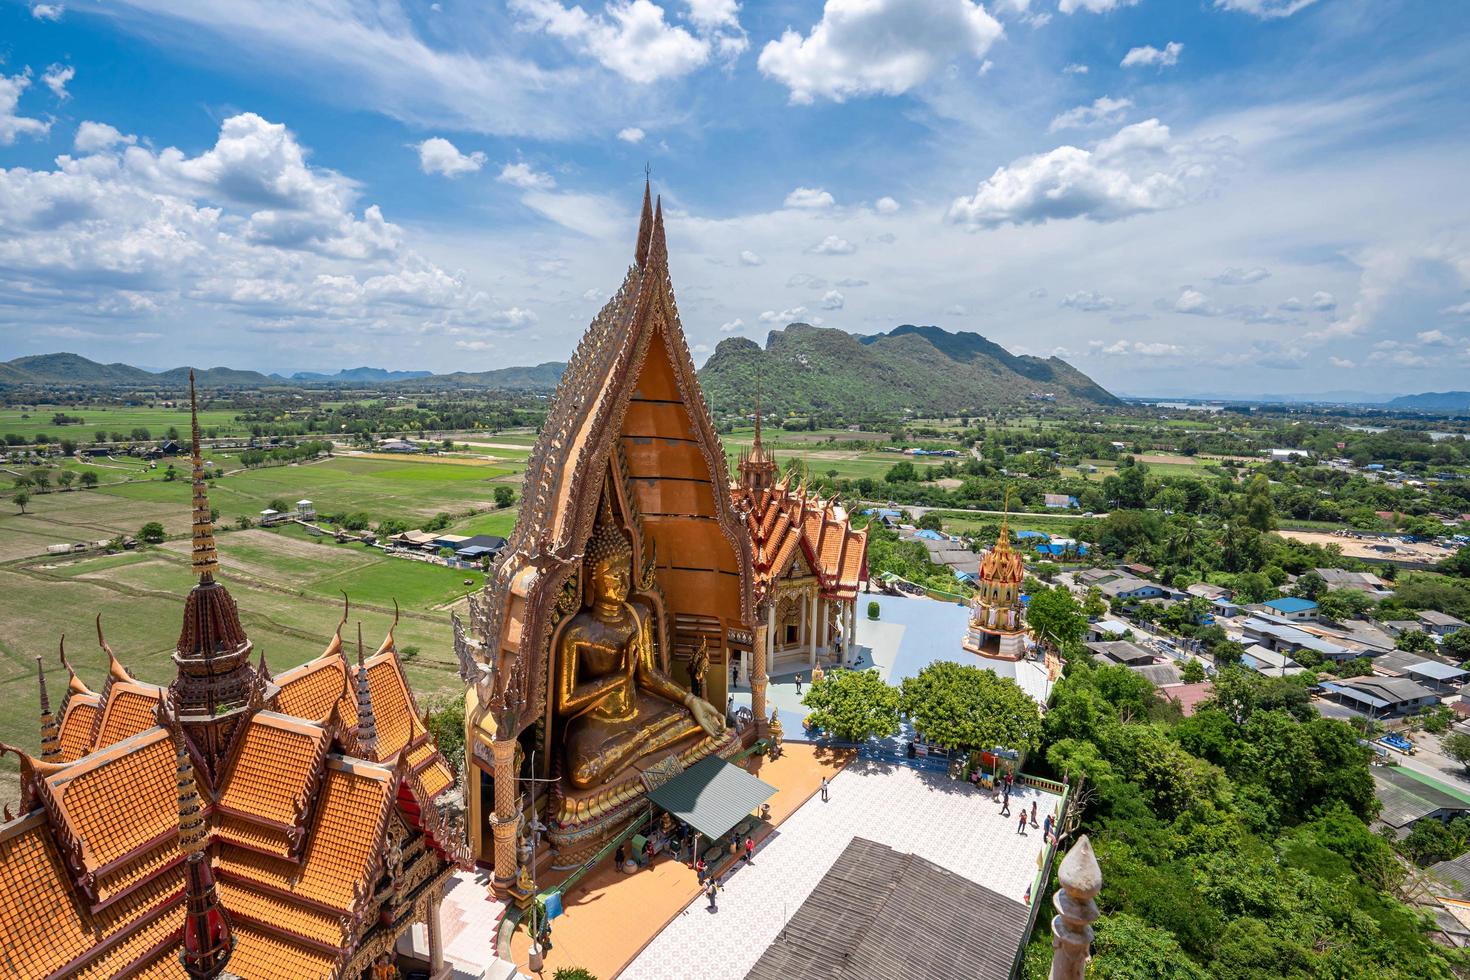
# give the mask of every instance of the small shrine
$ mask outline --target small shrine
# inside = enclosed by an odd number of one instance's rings
[[[962,645],[964,649],[981,657],[1015,661],[1028,657],[1028,628],[1020,588],[1026,574],[1021,556],[1011,547],[1007,520],[1003,522],[996,544],[981,560],[979,571],[979,588],[970,605],[970,620]]]

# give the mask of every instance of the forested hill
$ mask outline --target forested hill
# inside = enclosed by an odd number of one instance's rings
[[[903,325],[885,334],[855,336],[838,329],[795,323],[769,334],[766,348],[744,337],[723,340],[700,372],[702,388],[716,411],[751,412],[758,387],[765,408],[782,412],[830,412],[847,417],[869,414],[886,415],[910,410],[918,415],[964,415],[999,407],[1021,407],[1054,401],[1058,405],[1093,406],[1118,404],[1118,399],[1062,359],[1013,355],[977,333],[950,333],[938,327]]]
[[[1386,403],[1385,407],[1391,410],[1462,414],[1470,414],[1470,391],[1429,392],[1395,397]]]

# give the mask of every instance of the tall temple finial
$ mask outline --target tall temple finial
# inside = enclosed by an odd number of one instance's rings
[[[367,670],[365,664],[361,626],[359,622],[358,627],[357,656],[357,706],[358,720],[357,739],[364,752],[375,756],[377,737]]]
[[[213,575],[218,569],[218,561],[213,532],[212,515],[206,492],[197,403],[197,396],[194,372],[190,369],[190,401],[192,432],[193,529],[193,569],[201,584],[213,581]]]
[[[44,671],[42,656],[38,655],[35,658],[37,670],[41,716],[40,736],[41,760],[48,762],[60,761],[59,726],[51,709]]]
[[[645,192],[637,241],[635,247],[635,262],[640,269],[646,265],[649,252],[649,246],[653,229],[653,212],[651,190],[650,168],[645,165]]]
[[[1052,920],[1053,952],[1050,980],[1083,980],[1089,959],[1089,947],[1094,934],[1091,924],[1100,914],[1095,900],[1102,888],[1102,874],[1088,836],[1082,835],[1064,857],[1058,869],[1059,890],[1052,899],[1058,913]]]
[[[653,222],[653,229],[650,239],[648,253],[648,262],[656,267],[667,270],[668,260],[667,245],[661,203],[661,194],[655,200],[655,208]]]
[[[171,715],[160,705],[160,719],[170,731],[175,744],[178,799],[179,847],[186,860],[185,892],[186,908],[180,962],[190,980],[213,980],[222,974],[235,946],[235,939],[229,918],[219,901],[207,848],[207,830],[204,809],[200,796],[192,757],[177,714]]]
[[[762,367],[758,361],[756,369],[757,373],[755,397],[755,427],[753,445],[753,452],[759,456],[761,449],[762,419],[762,407],[761,403],[762,387]]]

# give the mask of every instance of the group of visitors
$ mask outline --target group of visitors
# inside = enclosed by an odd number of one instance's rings
[[[1017,816],[1017,834],[1027,836],[1027,827],[1034,829],[1043,829],[1045,843],[1054,843],[1054,817],[1050,814],[1046,815],[1044,823],[1038,823],[1038,801],[1032,800],[1029,811],[1022,805]],[[997,779],[997,786],[1001,796],[1001,808],[1000,815],[1007,818],[1011,816],[1010,799],[1015,777],[1012,772],[1008,771]]]

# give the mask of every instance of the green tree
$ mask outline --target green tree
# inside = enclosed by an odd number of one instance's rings
[[[956,749],[973,751],[986,750],[999,746],[1029,752],[1040,744],[1041,720],[1038,706],[1015,682],[974,666],[944,661],[936,661],[902,682],[902,708],[917,730],[934,743]]]
[[[158,522],[148,522],[143,525],[140,530],[138,535],[139,539],[146,543],[154,544],[161,543],[165,538],[165,530],[162,524]]]
[[[1290,591],[1293,596],[1314,600],[1319,600],[1327,590],[1327,583],[1317,571],[1313,570],[1300,575]]]
[[[12,501],[17,505],[23,515],[26,513],[26,506],[31,500],[31,494],[26,490],[22,489],[15,492],[12,497]]]
[[[1470,660],[1470,630],[1462,628],[1442,638],[1440,645],[1440,652],[1444,655],[1462,662]]]
[[[1258,531],[1270,531],[1276,527],[1275,513],[1270,491],[1270,482],[1264,473],[1257,473],[1251,480],[1247,487],[1242,516],[1248,525]]]
[[[1064,586],[1056,586],[1050,589],[1042,589],[1031,594],[1026,614],[1028,622],[1039,638],[1056,646],[1063,647],[1079,641],[1086,632],[1087,618],[1078,602]]]
[[[97,486],[99,479],[96,473],[92,471],[86,471],[81,474],[80,479],[82,486],[89,489]]]
[[[1362,615],[1372,606],[1372,601],[1364,592],[1354,589],[1338,589],[1329,591],[1317,598],[1320,614],[1329,619],[1336,621],[1343,621],[1352,619]]]
[[[1106,615],[1108,609],[1100,589],[1094,586],[1089,589],[1082,606],[1083,613],[1089,621]]]
[[[871,738],[882,738],[894,735],[899,731],[899,691],[881,680],[876,669],[860,671],[838,669],[826,674],[822,680],[811,685],[802,698],[802,704],[810,709],[808,717],[812,725],[844,741],[861,743]]]
[[[908,460],[902,460],[889,469],[884,478],[886,482],[891,484],[896,483],[919,482],[919,475],[914,464]]]
[[[70,488],[72,484],[76,481],[78,474],[70,470],[63,470],[58,475],[58,482],[61,487],[66,488]]]
[[[1199,660],[1192,658],[1186,661],[1181,671],[1181,677],[1184,683],[1190,684],[1203,682],[1206,678],[1206,672],[1204,666]]]
[[[919,529],[932,530],[938,532],[943,530],[943,522],[939,515],[935,512],[929,511],[919,518],[916,525]]]
[[[463,696],[451,693],[436,695],[430,698],[425,710],[427,727],[439,749],[456,773],[460,772],[464,764],[465,744],[465,704]]]
[[[1437,567],[1442,572],[1462,578],[1470,578],[1470,546],[1462,546],[1452,555],[1440,561]]]
[[[1430,652],[1436,649],[1436,644],[1430,633],[1422,629],[1409,629],[1399,634],[1395,642],[1396,649],[1412,652]]]
[[[494,491],[494,500],[497,506],[503,508],[510,507],[515,501],[515,492],[510,486],[497,486]]]
[[[582,967],[561,967],[557,968],[553,976],[553,980],[599,980],[596,976],[586,969]]]
[[[1127,913],[1114,913],[1097,920],[1092,962],[1087,972],[1090,980],[1211,980],[1209,973],[1190,959],[1171,932],[1151,925],[1142,919]]]
[[[283,498],[272,498],[268,504],[268,508],[279,513],[287,513],[291,508],[290,504]]]
[[[1470,769],[1470,735],[1459,732],[1452,732],[1441,739],[1441,747],[1445,755]]]

